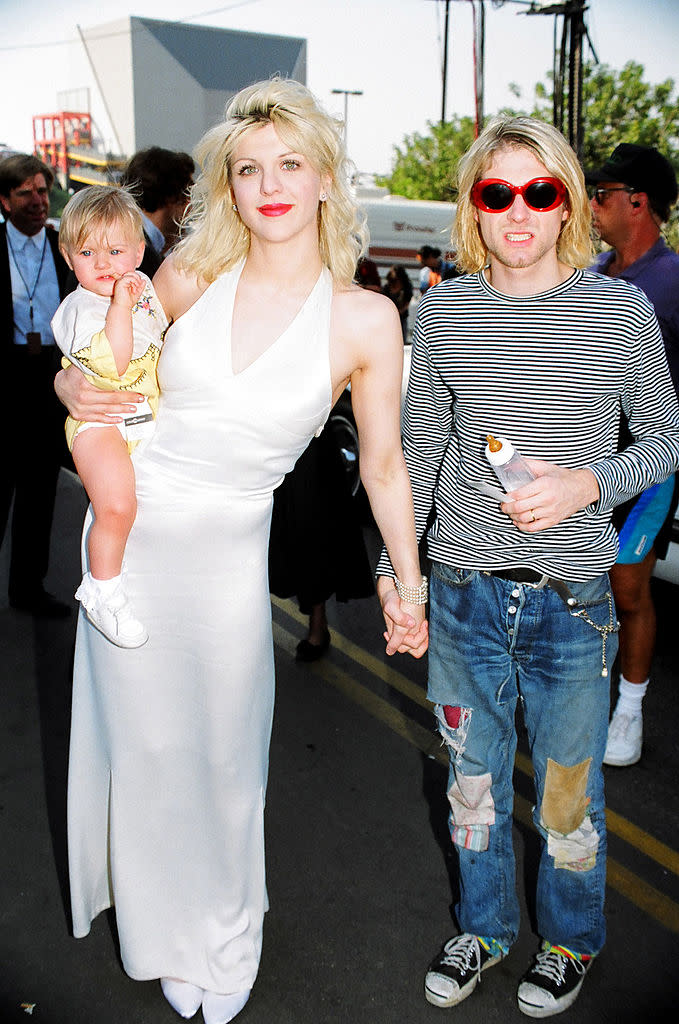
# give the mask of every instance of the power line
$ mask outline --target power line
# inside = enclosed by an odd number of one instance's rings
[[[76,44],[80,42],[80,37],[72,37],[72,38],[6,46],[0,46],[0,52],[7,52],[40,49]],[[261,2],[261,0],[237,0],[239,1],[218,8],[200,12],[177,19],[172,19],[177,23],[186,23],[196,19],[210,16]],[[106,32],[95,36],[96,40],[102,39],[113,38],[129,34],[128,30],[120,30],[113,32]],[[159,20],[146,18],[142,16],[130,15],[141,20]]]

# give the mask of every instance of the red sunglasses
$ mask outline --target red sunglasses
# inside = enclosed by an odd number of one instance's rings
[[[521,186],[516,186],[500,179],[483,179],[475,184],[471,193],[471,201],[480,210],[491,213],[504,212],[511,207],[517,195],[521,195],[528,207],[539,212],[547,212],[555,209],[564,202],[567,194],[564,184],[558,179],[550,177],[532,179]]]

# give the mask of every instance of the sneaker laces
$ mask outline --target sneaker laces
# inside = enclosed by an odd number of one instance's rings
[[[458,936],[448,942],[444,948],[444,954],[440,959],[440,963],[453,967],[463,972],[469,967],[473,954],[477,955],[477,973],[480,974],[481,960],[477,937],[471,934]]]
[[[584,975],[586,968],[582,961],[575,955],[565,950],[550,946],[549,948],[537,954],[536,961],[531,973],[543,975],[558,985],[563,985],[565,978],[565,973],[568,962],[572,963],[577,973]]]

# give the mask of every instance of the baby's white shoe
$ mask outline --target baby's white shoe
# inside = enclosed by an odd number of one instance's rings
[[[123,589],[120,576],[107,580],[99,580],[86,573],[75,594],[76,599],[80,601],[90,622],[110,641],[117,646],[130,649],[139,647],[147,642],[149,635],[142,623],[134,616],[128,599]]]

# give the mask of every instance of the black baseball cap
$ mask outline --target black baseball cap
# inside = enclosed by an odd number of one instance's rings
[[[620,182],[646,193],[650,198],[662,206],[668,208],[676,202],[678,194],[677,178],[674,169],[668,160],[656,148],[630,143],[622,143],[617,146],[601,168],[585,172],[586,184],[595,185],[601,182]]]

